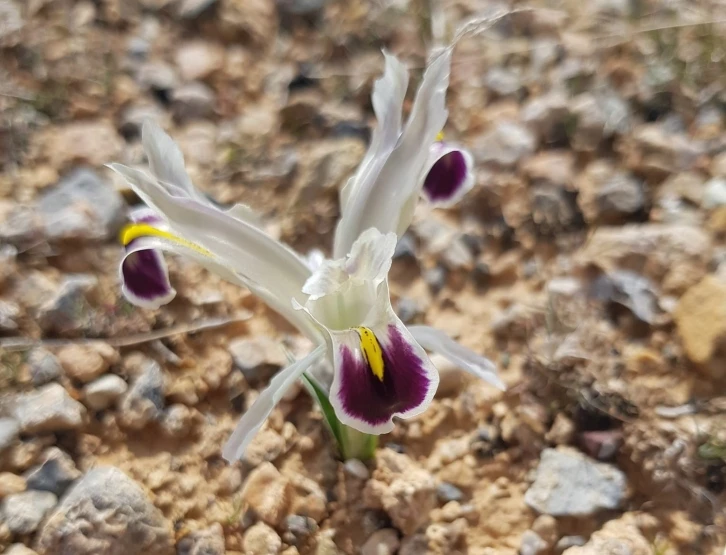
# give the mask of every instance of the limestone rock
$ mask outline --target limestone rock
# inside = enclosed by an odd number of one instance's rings
[[[41,464],[31,469],[24,475],[29,489],[43,491],[48,491],[58,496],[62,495],[74,480],[80,477],[81,475],[74,462],[68,454],[55,447],[50,447],[45,453]]]
[[[38,551],[42,555],[96,555],[100,553],[107,555],[127,555],[131,553],[143,553],[147,555],[170,555],[174,552],[171,525],[151,502],[140,486],[116,467],[97,467],[90,471],[71,489],[48,519],[41,530],[37,542]]]
[[[609,555],[613,554],[624,555],[652,555],[653,549],[651,542],[646,539],[636,525],[634,515],[627,513],[620,518],[608,521],[601,530],[594,533],[586,544],[580,547],[572,547],[565,550],[563,555]]]
[[[87,383],[93,380],[105,372],[109,367],[109,365],[117,356],[113,348],[106,344],[99,343],[98,346],[94,344],[87,345],[79,344],[73,344],[65,346],[59,351],[58,356],[65,372],[68,376],[83,383]]]
[[[84,388],[84,400],[87,406],[94,410],[103,410],[114,404],[128,389],[128,384],[120,377],[114,374],[107,374],[87,384]]]
[[[243,543],[244,553],[247,555],[277,555],[280,551],[282,547],[282,541],[278,534],[271,527],[261,522],[254,525],[244,533]]]
[[[4,499],[0,505],[0,515],[12,533],[23,535],[33,533],[38,527],[47,514],[57,503],[57,498],[53,493],[36,491],[27,491],[10,495]]]
[[[437,505],[436,482],[432,475],[404,454],[400,454],[388,449],[382,449],[376,453],[376,467],[372,479],[367,482],[363,496],[365,505],[371,508],[382,509],[388,513],[394,525],[406,535],[412,534],[428,520],[430,511]]]
[[[391,528],[384,528],[373,533],[366,541],[361,548],[361,555],[395,555],[400,545],[400,542],[397,531]]]
[[[614,466],[593,461],[578,451],[567,447],[560,447],[556,449],[545,449],[536,472],[535,480],[525,494],[525,502],[532,508],[539,512],[555,516],[585,516],[594,514],[601,510],[619,508],[626,497],[626,479],[624,474]]]
[[[33,392],[22,395],[15,402],[13,416],[19,424],[22,431],[26,433],[36,433],[53,432],[77,429],[82,426],[86,411],[84,406],[73,399],[63,387],[56,383],[51,383]]]
[[[177,555],[225,555],[225,544],[224,531],[220,523],[216,523],[208,528],[193,532],[180,540],[177,545]]]
[[[289,479],[285,477],[270,462],[265,462],[253,470],[248,477],[243,487],[242,498],[261,519],[272,526],[278,526],[286,515],[291,499],[292,491]]]

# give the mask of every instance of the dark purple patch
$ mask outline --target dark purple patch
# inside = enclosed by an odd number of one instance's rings
[[[425,179],[423,188],[429,200],[434,201],[446,201],[450,199],[455,195],[465,182],[468,171],[465,156],[461,151],[453,150],[437,160],[431,168]]]
[[[122,262],[122,273],[124,284],[129,293],[142,300],[150,302],[168,296],[172,290],[168,280],[168,276],[163,265],[163,261],[159,252],[150,249],[137,251],[128,255]],[[133,240],[128,246],[133,246]]]
[[[394,325],[388,327],[389,345],[383,350],[384,368],[383,381],[376,377],[364,361],[355,357],[349,348],[343,346],[341,350],[340,385],[340,402],[345,413],[372,426],[377,426],[388,422],[394,413],[403,413],[415,408],[424,402],[431,385],[422,360],[414,353],[413,349]]]

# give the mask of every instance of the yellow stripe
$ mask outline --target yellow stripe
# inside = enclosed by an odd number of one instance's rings
[[[209,257],[213,257],[212,253],[206,249],[192,242],[186,240],[171,233],[154,227],[148,224],[142,223],[131,223],[124,226],[120,233],[120,240],[122,245],[126,246],[134,240],[138,238],[149,237],[158,237],[166,239],[183,246],[191,249],[199,253]]]
[[[381,381],[383,381],[384,373],[384,361],[381,347],[375,335],[371,329],[364,327],[358,327],[356,330],[360,337],[361,349],[365,359],[373,374]]]
[[[443,141],[444,137],[444,133],[445,132],[441,131],[437,134],[436,139],[437,142]]]

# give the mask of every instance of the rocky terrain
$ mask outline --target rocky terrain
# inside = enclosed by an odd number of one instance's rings
[[[133,0],[0,0],[0,550],[9,555],[224,555],[420,555],[659,555],[723,553],[726,541],[726,184],[725,3],[718,1],[612,0],[517,3],[482,0]],[[152,117],[179,142],[197,186],[218,203],[246,202],[263,213],[268,230],[302,251],[330,248],[340,189],[363,155],[373,120],[369,97],[386,47],[407,61],[417,83],[430,45],[445,40],[462,21],[497,10],[530,7],[512,14],[489,32],[461,43],[454,58],[446,135],[470,147],[477,162],[477,186],[458,209],[421,214],[399,246],[391,277],[396,309],[404,321],[431,323],[496,362],[509,391],[502,393],[441,363],[441,387],[429,411],[383,437],[375,460],[339,462],[319,413],[301,387],[286,397],[238,465],[225,464],[219,451],[238,418],[291,352],[300,357],[310,346],[253,297],[184,260],[169,260],[178,298],[159,311],[135,309],[119,296],[117,233],[136,199],[103,165],[109,162],[144,165],[138,128]]]

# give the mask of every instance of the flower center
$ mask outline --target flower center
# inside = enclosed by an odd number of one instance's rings
[[[372,330],[366,327],[357,327],[356,330],[360,337],[361,350],[368,366],[373,374],[382,382],[384,377],[384,364],[383,353],[380,344]]]

